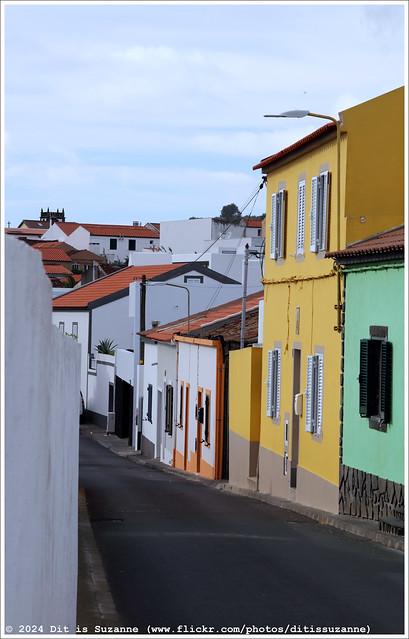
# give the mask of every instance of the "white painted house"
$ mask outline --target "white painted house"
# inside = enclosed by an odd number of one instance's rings
[[[73,339],[59,334],[51,322],[51,284],[44,271],[40,253],[20,241],[6,238],[5,267],[5,416],[5,558],[5,623],[19,633],[19,627],[43,626],[43,634],[48,635],[49,626],[67,626],[69,634],[75,634],[77,593],[78,481],[78,458],[80,391],[80,347]]]
[[[248,243],[252,247],[261,246],[263,242],[263,230],[261,221],[249,220],[243,220],[241,224],[229,224],[223,223],[216,219],[210,217],[187,220],[181,220],[165,221],[160,223],[160,245],[162,250],[178,254],[196,253],[201,255],[204,251],[219,252],[220,248],[227,251],[238,251]]]
[[[135,251],[140,252],[157,250],[159,245],[159,233],[154,229],[136,225],[115,225],[68,222],[57,222],[44,232],[42,240],[56,240],[63,241],[79,249],[87,249],[99,255],[104,255],[109,262],[118,262],[122,263],[128,260],[130,252]]]
[[[149,457],[154,457],[169,465],[213,479],[219,479],[227,474],[227,457],[228,423],[225,411],[227,391],[225,381],[225,369],[229,351],[239,347],[242,299],[238,299],[148,331],[144,332],[145,340],[142,436],[142,453]],[[247,316],[245,338],[245,345],[257,341],[258,327],[258,308],[264,292],[259,292],[247,297]]]

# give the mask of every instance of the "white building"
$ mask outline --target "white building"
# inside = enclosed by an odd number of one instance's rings
[[[18,633],[20,627],[44,627],[42,633],[48,636],[50,626],[67,626],[69,633],[75,633],[77,588],[78,486],[78,457],[80,390],[80,349],[74,340],[58,333],[51,322],[51,284],[43,269],[40,253],[16,239],[6,239],[5,379],[5,620]]]
[[[66,242],[78,249],[87,249],[99,255],[104,255],[109,262],[125,262],[129,257],[131,251],[143,252],[157,250],[159,245],[159,234],[156,230],[138,225],[133,226],[79,223],[71,222],[55,222],[42,236],[42,240],[57,240]]]
[[[212,218],[201,218],[189,220],[165,221],[160,223],[160,245],[162,250],[178,254],[196,253],[200,254],[205,251],[216,252],[220,250],[243,251],[246,243],[250,244],[251,248],[261,247],[263,240],[263,231],[261,221],[251,220],[243,220],[241,224],[226,224]]]

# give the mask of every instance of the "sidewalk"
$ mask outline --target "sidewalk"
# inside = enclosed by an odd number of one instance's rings
[[[328,525],[343,531],[403,552],[405,545],[404,537],[384,533],[380,531],[378,522],[371,520],[366,520],[344,515],[338,515],[279,498],[253,490],[244,489],[233,486],[223,481],[210,480],[166,465],[157,460],[145,458],[128,445],[128,441],[119,438],[113,434],[106,435],[105,431],[98,426],[89,423],[81,425],[81,432],[85,435],[90,437],[103,446],[118,455],[126,458],[134,462],[139,463],[181,476],[189,480],[205,484],[213,488],[225,491],[235,495],[246,496],[269,504],[276,507],[299,513],[324,525]]]

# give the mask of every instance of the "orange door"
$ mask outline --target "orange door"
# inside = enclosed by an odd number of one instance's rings
[[[185,385],[185,415],[184,426],[185,430],[184,437],[184,470],[187,470],[188,466],[188,452],[189,454],[188,445],[189,441],[188,437],[189,431],[189,399],[190,389],[189,385]]]
[[[196,472],[200,473],[201,456],[202,438],[203,409],[202,402],[202,392],[200,389],[197,396],[197,422],[196,445]]]

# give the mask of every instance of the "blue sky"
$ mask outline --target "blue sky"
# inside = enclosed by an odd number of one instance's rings
[[[336,115],[339,111],[404,84],[404,7],[392,4],[362,5],[351,2],[344,5],[320,4],[282,5],[189,4],[175,5],[109,5],[9,4],[5,6],[5,221],[16,227],[22,218],[38,218],[40,207],[65,208],[67,219],[86,222],[125,223],[217,215],[224,204],[234,202],[241,206],[260,183],[260,172],[252,172],[252,165],[317,127],[317,120],[264,120],[262,114],[298,108]],[[264,195],[257,202],[254,214],[264,213]]]

